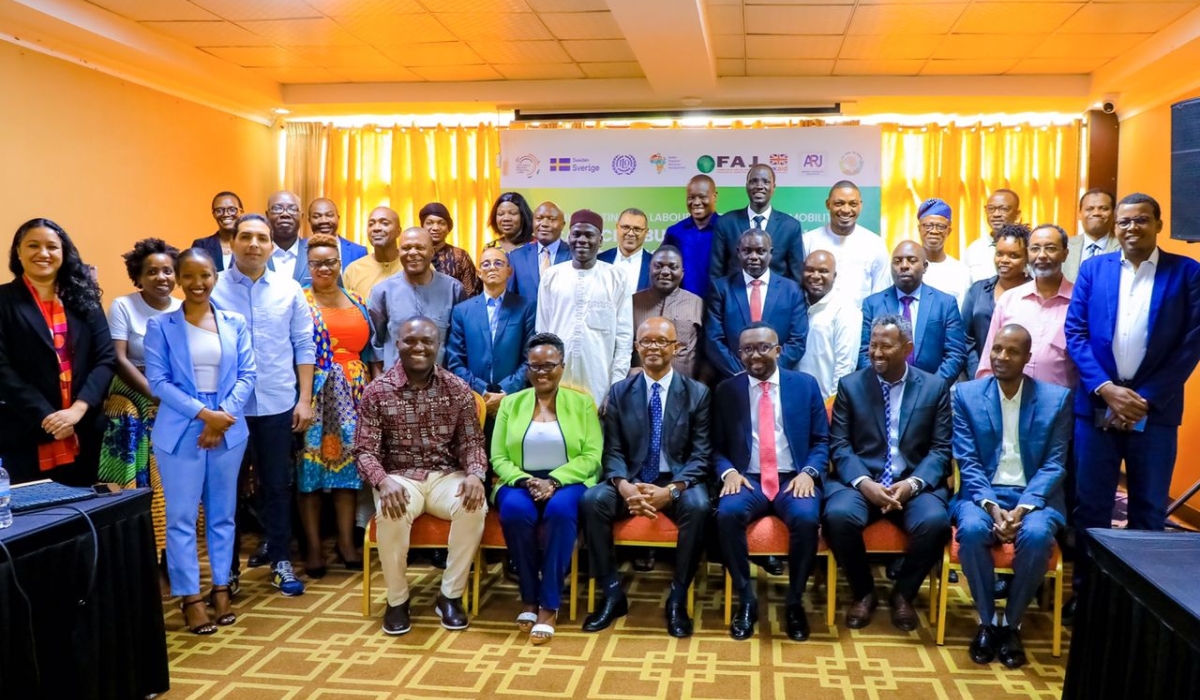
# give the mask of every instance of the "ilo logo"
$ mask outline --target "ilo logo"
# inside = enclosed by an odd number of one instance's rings
[[[612,160],[612,169],[615,174],[620,175],[629,175],[635,172],[637,167],[637,162],[635,156],[631,154],[618,154]]]

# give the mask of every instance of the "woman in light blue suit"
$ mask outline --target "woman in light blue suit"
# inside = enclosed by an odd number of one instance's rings
[[[217,275],[213,259],[203,249],[193,248],[180,254],[176,274],[185,297],[181,309],[149,319],[145,340],[146,377],[153,393],[161,402],[151,438],[162,479],[167,521],[167,560],[172,594],[182,596],[181,608],[187,628],[195,634],[211,634],[216,630],[200,592],[199,567],[195,534],[199,504],[203,501],[213,586],[211,598],[218,625],[229,625],[235,621],[228,581],[233,555],[237,479],[248,435],[242,409],[253,388],[256,372],[249,330],[241,314],[214,309],[209,300]]]

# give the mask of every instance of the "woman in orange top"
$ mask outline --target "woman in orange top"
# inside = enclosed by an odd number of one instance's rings
[[[312,578],[321,578],[326,572],[320,537],[320,512],[322,491],[332,491],[338,531],[337,557],[348,569],[362,569],[353,538],[357,494],[361,483],[352,453],[358,403],[369,377],[367,363],[373,360],[369,314],[362,299],[339,284],[341,269],[338,240],[333,236],[318,234],[308,238],[307,261],[312,280],[305,292],[314,320],[314,339],[317,349],[313,393],[313,422],[305,434],[297,481],[301,519],[307,539],[306,573]]]

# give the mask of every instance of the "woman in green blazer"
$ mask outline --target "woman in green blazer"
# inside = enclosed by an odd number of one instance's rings
[[[529,632],[534,645],[546,644],[553,636],[564,577],[568,570],[577,537],[579,502],[587,488],[596,484],[601,471],[603,441],[601,425],[591,395],[559,386],[563,372],[564,344],[555,334],[541,333],[532,337],[526,347],[530,388],[505,397],[499,406],[491,447],[492,467],[498,478],[495,499],[506,542],[517,569],[523,609],[517,619],[519,629]],[[544,541],[539,548],[539,532]]]

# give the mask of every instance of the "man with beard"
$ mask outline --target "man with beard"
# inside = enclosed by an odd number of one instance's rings
[[[393,275],[401,269],[399,249],[397,242],[400,232],[397,212],[387,207],[377,207],[370,213],[367,223],[368,236],[373,249],[372,254],[359,259],[344,268],[342,273],[344,286],[364,299],[368,299],[375,286]]]
[[[565,344],[565,370],[561,380],[562,385],[589,393],[599,407],[612,384],[626,377],[630,367],[633,341],[632,296],[627,290],[626,276],[612,265],[597,260],[602,235],[603,219],[598,213],[586,209],[573,212],[568,241],[572,258],[571,263],[551,267],[542,274],[536,318],[536,332],[555,333]]]
[[[700,174],[691,178],[686,189],[686,201],[689,217],[668,227],[664,235],[662,246],[672,245],[681,251],[685,271],[681,285],[683,289],[703,299],[707,294],[710,282],[709,269],[715,228],[720,216],[716,211],[718,193],[716,184],[709,175]]]
[[[633,294],[648,287],[650,283],[650,255],[644,249],[644,243],[648,233],[648,219],[645,213],[639,209],[631,208],[622,211],[618,218],[616,234],[617,246],[598,254],[598,260],[612,264],[626,275],[627,287],[628,291]]]
[[[836,276],[835,288],[846,301],[859,310],[867,296],[885,289],[891,284],[888,251],[882,236],[857,224],[863,206],[861,193],[855,183],[844,179],[832,187],[825,203],[830,220],[828,225],[804,233],[804,250],[810,254],[816,251],[828,251],[834,256],[839,271]]]
[[[1062,265],[1063,273],[1069,281],[1074,282],[1078,275],[1080,266],[1083,262],[1099,255],[1114,252],[1120,249],[1120,240],[1114,233],[1114,208],[1115,198],[1111,193],[1099,188],[1091,188],[1081,196],[1079,207],[1079,217],[1084,233],[1069,238],[1066,260]]]
[[[969,245],[963,257],[963,262],[968,268],[972,283],[989,278],[997,274],[992,252],[994,235],[1004,226],[1017,223],[1020,219],[1020,204],[1018,195],[1010,189],[997,189],[991,195],[984,206],[989,229],[981,233],[979,237]]]
[[[214,196],[211,207],[211,213],[219,229],[210,236],[195,239],[192,243],[192,247],[201,248],[208,252],[214,262],[218,272],[230,268],[232,256],[232,241],[236,233],[237,223],[243,212],[243,206],[239,196],[232,192],[224,191]]]
[[[825,250],[817,250],[809,254],[805,262],[804,289],[808,304],[809,321],[805,352],[797,369],[816,378],[823,400],[831,399],[836,393],[841,378],[855,371],[859,354],[862,314],[858,307],[841,296],[836,281],[840,274],[833,254]]]
[[[672,367],[683,376],[694,378],[698,368],[699,344],[702,338],[703,300],[680,286],[687,274],[680,251],[673,246],[663,245],[655,251],[650,260],[650,287],[633,295],[633,316],[635,329],[651,317],[666,317],[675,328],[677,341],[672,359]],[[640,355],[635,351],[632,360],[634,367],[640,367]]]
[[[561,241],[561,234],[565,225],[565,218],[561,209],[555,203],[547,201],[540,204],[533,214],[533,241],[509,253],[509,261],[512,268],[512,275],[509,280],[508,289],[535,304],[538,298],[542,274],[552,266],[571,259],[571,252],[568,245]]]
[[[773,209],[771,201],[775,190],[775,172],[766,164],[756,164],[747,172],[746,187],[749,203],[748,208],[725,213],[718,222],[714,236],[710,261],[709,274],[714,280],[729,276],[740,269],[737,251],[743,233],[751,229],[762,231],[770,235],[776,252],[772,257],[770,265],[772,272],[800,284],[802,280],[803,264],[805,255],[802,232],[798,221],[790,214]],[[730,343],[738,342],[734,336]]]

